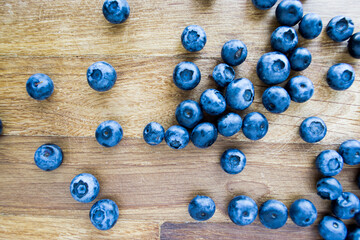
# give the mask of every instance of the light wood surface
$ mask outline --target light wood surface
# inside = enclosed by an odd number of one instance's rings
[[[299,37],[300,46],[308,47],[314,60],[306,71],[291,74],[308,76],[315,84],[315,94],[311,100],[302,104],[292,102],[290,108],[283,114],[269,114],[261,104],[261,94],[267,88],[256,76],[256,64],[261,55],[270,51],[270,34],[278,26],[274,16],[275,7],[268,11],[255,10],[250,0],[173,0],[169,1],[151,0],[129,0],[132,15],[123,25],[112,25],[106,22],[101,11],[102,1],[69,0],[59,1],[31,0],[0,0],[0,117],[4,124],[4,135],[0,137],[0,239],[291,239],[320,239],[316,226],[322,215],[330,214],[329,203],[316,196],[315,185],[319,177],[314,162],[316,156],[324,149],[337,149],[340,143],[348,139],[360,139],[360,61],[349,57],[345,43],[333,43],[324,32],[316,39],[309,41]],[[198,100],[203,90],[216,87],[209,75],[216,64],[221,62],[220,51],[223,43],[231,39],[240,39],[247,45],[249,53],[246,62],[235,68],[237,77],[247,77],[255,84],[256,97],[250,108],[239,113],[243,117],[249,112],[260,111],[269,119],[270,127],[267,136],[258,142],[248,141],[241,132],[230,138],[219,136],[217,141],[210,149],[197,149],[191,144],[183,150],[171,150],[165,143],[152,147],[144,143],[141,132],[149,121],[158,121],[166,128],[176,123],[174,112],[177,105],[184,99]],[[319,212],[317,223],[307,228],[296,227],[289,218],[285,227],[278,230],[267,230],[257,219],[252,226],[240,227],[232,224],[227,215],[227,204],[235,195],[244,194],[254,198],[259,205],[269,199],[277,199],[289,206],[296,198],[307,198],[315,204]],[[102,188],[97,199],[110,198],[118,203],[120,210],[119,222],[109,231],[99,231],[90,224],[88,214],[92,204],[77,203],[70,195],[69,186],[72,177],[83,172],[93,173],[98,179]],[[355,31],[360,31],[360,6],[357,0],[332,1],[322,0],[302,0],[305,13],[314,12],[321,15],[324,25],[334,16],[342,14],[354,19]],[[94,92],[86,82],[86,70],[94,61],[105,60],[114,66],[118,74],[118,79],[113,89],[104,93]],[[172,72],[176,64],[185,60],[196,62],[202,73],[201,83],[193,91],[181,91],[172,83]],[[357,75],[355,82],[348,91],[338,92],[327,87],[325,76],[328,68],[339,61],[353,65]],[[51,172],[43,172],[34,165],[33,156],[36,148],[45,143],[56,143],[64,150],[64,161],[60,168]],[[48,74],[55,82],[55,93],[47,100],[39,102],[28,97],[25,87],[26,80],[37,71]],[[99,123],[110,119],[117,120],[123,127],[125,137],[118,146],[109,149],[101,147],[95,140],[94,132]],[[328,128],[328,135],[319,144],[306,144],[299,138],[298,128],[303,119],[314,115],[323,118]],[[188,202],[197,194],[204,194],[213,198],[217,207],[214,217],[206,223],[195,223],[187,213]],[[190,24],[200,24],[207,32],[208,42],[200,53],[188,53],[182,47],[180,37],[183,28]],[[221,170],[219,159],[222,152],[230,147],[240,148],[247,156],[247,166],[241,174],[232,177]],[[360,192],[355,182],[359,167],[346,165],[343,171],[337,176],[346,191],[350,191],[360,196]]]

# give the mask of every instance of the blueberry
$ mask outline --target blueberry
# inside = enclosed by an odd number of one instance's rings
[[[88,173],[81,173],[73,178],[70,185],[70,192],[73,198],[77,201],[84,203],[88,203],[94,200],[97,196],[99,192],[100,188],[100,186],[98,180],[92,175]]]
[[[350,54],[352,57],[360,59],[360,32],[358,32],[351,36],[351,37],[348,43],[348,50]]]
[[[130,14],[130,8],[128,2],[125,0],[105,0],[102,8],[104,17],[111,23],[115,24],[119,24],[125,22],[129,16]]]
[[[190,25],[185,28],[181,36],[182,45],[183,45],[185,49],[191,52],[195,52],[199,51],[203,49],[207,41],[206,33],[205,32],[203,28],[197,25]]]
[[[358,227],[355,228],[350,231],[348,231],[347,240],[359,240],[360,238],[360,228],[356,228]]]
[[[308,101],[313,95],[314,91],[314,86],[311,80],[306,77],[302,76],[296,76],[292,78],[291,78],[286,85],[285,88],[288,92],[292,101],[296,102],[301,103]]]
[[[118,144],[121,140],[123,136],[123,130],[121,126],[118,122],[112,120],[108,120],[101,123],[97,128],[95,134],[96,139],[98,143],[105,147],[112,147]]]
[[[354,30],[354,26],[353,21],[349,18],[341,15],[335,17],[330,20],[326,28],[327,35],[334,41],[337,42],[341,42],[346,40],[352,36]]]
[[[169,146],[174,149],[180,149],[184,148],[188,145],[190,137],[188,131],[183,127],[182,126],[174,125],[175,126],[171,126],[165,133],[165,140],[168,145]]]
[[[44,144],[37,149],[34,155],[34,160],[36,165],[41,169],[45,171],[51,171],[56,169],[62,164],[63,158],[63,153],[60,147],[54,144]]]
[[[242,41],[238,40],[230,40],[223,45],[222,49],[221,54],[223,61],[229,65],[234,66],[240,65],[240,64],[244,62],[247,56],[247,48],[245,44]]]
[[[330,216],[325,216],[320,222],[318,226],[318,229],[321,236],[323,238],[326,240],[345,240],[347,233],[347,229],[344,223],[340,220],[334,217]]]
[[[339,150],[339,154],[342,156],[345,163],[351,165],[355,165],[360,164],[360,141],[356,140],[347,140],[341,144]]]
[[[0,118],[0,136],[2,134],[3,128],[3,124]]]
[[[264,137],[266,134],[268,130],[268,121],[264,115],[258,112],[252,112],[248,114],[244,117],[242,130],[243,132],[246,137],[252,140],[258,140]]]
[[[191,140],[196,147],[201,148],[205,148],[209,147],[216,141],[218,133],[216,128],[213,124],[208,122],[198,124],[192,131],[191,134]]]
[[[297,24],[302,18],[303,14],[303,8],[301,2],[296,0],[282,0],[276,9],[276,16],[277,20],[280,24],[281,25],[289,26],[293,26]]]
[[[299,199],[295,201],[294,201],[290,208],[289,213],[290,216],[293,222],[297,225],[302,227],[306,227],[312,225],[316,219],[317,217],[317,210],[313,203],[310,201],[306,199]]]
[[[321,118],[317,117],[308,117],[301,123],[300,128],[300,135],[302,139],[306,142],[311,143],[319,142],[320,141],[325,137],[327,130],[326,124],[325,123]]]
[[[54,86],[53,82],[50,77],[46,75],[41,73],[39,73],[32,75],[27,81],[26,85],[26,89],[30,97],[37,100],[44,100],[50,97],[52,94],[54,90]]]
[[[176,109],[175,115],[178,123],[183,126],[187,128],[194,128],[203,118],[203,113],[202,113],[200,105],[195,101],[191,100],[185,100],[178,105]]]
[[[235,72],[233,68],[230,66],[224,63],[221,63],[216,66],[213,71],[212,76],[217,85],[218,85],[221,87],[226,87],[230,82],[234,80],[235,76]]]
[[[180,62],[175,68],[173,74],[173,80],[176,86],[181,89],[184,90],[190,90],[196,87],[199,83],[201,79],[201,74],[199,68],[194,63],[190,62]]]
[[[259,218],[261,223],[266,227],[270,229],[276,229],[280,228],[285,225],[286,222],[288,217],[288,211],[286,206],[281,202],[277,200],[268,200],[262,204],[259,210]]]
[[[97,91],[101,92],[110,90],[114,85],[116,81],[117,77],[116,71],[115,70],[109,63],[102,61],[98,62],[96,62],[89,67],[87,71],[87,77],[88,83],[90,87]]]
[[[351,65],[344,63],[339,63],[334,65],[328,70],[327,77],[327,82],[330,87],[335,90],[339,90],[339,91],[348,89],[353,83],[355,79],[355,74],[354,70]]]
[[[188,211],[191,217],[196,220],[199,221],[205,221],[209,219],[214,215],[216,208],[214,201],[209,197],[205,196],[201,196],[199,195],[194,198],[190,202],[188,207]]]
[[[318,181],[316,186],[317,188],[317,193],[322,199],[333,200],[337,199],[341,194],[342,194],[343,190],[342,186],[338,180],[332,177],[325,177],[327,178],[323,178]]]
[[[116,223],[118,219],[119,215],[119,211],[118,207],[115,202],[109,199],[103,199],[98,201],[92,206],[89,214],[91,222],[97,229],[102,230],[108,230],[112,228]]]
[[[281,113],[285,111],[289,108],[291,102],[290,97],[288,93],[284,88],[277,86],[273,86],[271,87],[266,89],[263,94],[262,97],[262,102],[265,108],[269,111],[273,113]]]
[[[334,176],[340,173],[343,167],[343,159],[339,153],[334,150],[324,150],[317,156],[316,161],[316,166],[320,173],[324,175],[325,176]]]
[[[238,225],[242,226],[251,224],[255,219],[257,216],[258,212],[258,208],[255,201],[251,198],[247,196],[240,195],[232,199],[228,206],[228,214],[232,222]]]
[[[242,124],[242,120],[240,116],[238,114],[234,113],[231,112],[219,118],[217,122],[217,127],[220,134],[226,137],[229,137],[234,135],[241,130]]]
[[[147,143],[150,145],[157,145],[161,143],[164,138],[164,129],[161,124],[160,124],[156,122],[151,122],[145,126],[143,133],[143,137],[146,143]]]
[[[257,74],[260,79],[266,84],[271,85],[275,85],[283,82],[289,77],[290,73],[290,64],[286,56],[283,54],[279,52],[271,52],[264,54],[259,60],[257,64]]]
[[[229,174],[237,174],[241,172],[245,167],[246,163],[246,157],[244,153],[237,149],[228,149],[222,154],[221,159],[221,166],[224,171]]]
[[[261,10],[267,10],[274,6],[277,1],[278,0],[252,0],[253,5],[257,8]]]
[[[304,37],[306,39],[313,39],[319,36],[322,30],[323,26],[322,21],[319,15],[314,13],[309,13],[304,16],[299,24],[299,32],[303,38]]]
[[[226,103],[225,99],[221,93],[218,90],[214,89],[207,89],[201,94],[200,101],[201,108],[207,113],[211,115],[218,115],[222,113],[226,110]]]
[[[336,217],[343,219],[349,219],[354,217],[356,213],[358,213],[360,209],[360,202],[358,198],[355,194],[348,192],[343,192],[340,196],[340,197],[335,200],[334,199],[331,203],[331,207],[332,211]]]
[[[291,51],[295,48],[298,43],[298,37],[295,31],[292,27],[282,26],[280,26],[272,33],[271,38],[271,45],[274,50],[277,51],[284,53],[287,53]]]
[[[254,87],[252,83],[249,79],[245,78],[241,78],[233,81],[227,86],[225,95],[226,101],[227,104],[232,108],[236,110],[243,110],[249,107],[253,102],[255,94]]]
[[[310,51],[306,48],[300,47],[298,48],[297,48],[290,53],[289,58],[290,65],[292,70],[299,71],[305,70],[310,64],[312,60],[312,57]]]

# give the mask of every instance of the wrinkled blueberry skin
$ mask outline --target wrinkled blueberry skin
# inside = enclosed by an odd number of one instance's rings
[[[242,130],[244,135],[248,138],[252,140],[258,140],[264,137],[266,134],[268,130],[268,125],[269,127],[268,121],[264,115],[258,112],[252,112],[248,114],[244,117]]]
[[[245,154],[241,151],[237,149],[227,149],[222,155],[220,160],[221,166],[224,171],[229,174],[237,174],[241,172],[245,168],[246,162],[246,158]]]
[[[338,153],[342,156],[345,163],[351,165],[355,165],[360,164],[360,141],[356,140],[347,140],[340,145]]]
[[[317,193],[322,199],[333,200],[337,199],[342,194],[343,190],[342,186],[338,180],[332,177],[325,177],[327,178],[323,178],[318,181],[316,186],[317,188]]]
[[[105,0],[102,8],[104,17],[111,23],[115,24],[119,24],[125,22],[129,16],[130,14],[130,7],[127,1],[125,0]]]
[[[354,30],[354,26],[353,21],[349,18],[341,15],[335,17],[330,20],[326,28],[327,35],[334,41],[337,42],[341,42],[346,40],[352,36]]]
[[[164,129],[161,124],[160,124],[156,122],[149,122],[151,123],[147,124],[143,131],[143,137],[146,143],[147,143],[150,145],[157,145],[161,143],[164,138],[165,133]]]
[[[302,37],[306,39],[314,39],[319,36],[322,30],[323,26],[322,21],[319,15],[314,13],[309,13],[304,16],[299,24],[299,32]]]
[[[343,167],[343,159],[339,153],[334,150],[324,150],[317,156],[316,161],[316,166],[320,173],[324,175],[325,176],[334,176],[340,173]]]
[[[321,118],[315,117],[309,117],[304,120],[300,126],[300,135],[302,139],[306,142],[311,143],[315,143],[320,141],[325,137],[327,130],[327,128],[325,123]]]
[[[289,95],[287,91],[283,88],[278,86],[273,86],[265,90],[262,96],[262,102],[264,106],[269,112],[276,113],[280,113],[284,112],[289,108],[291,100]]]
[[[188,211],[191,217],[196,220],[199,221],[205,221],[209,219],[214,215],[216,208],[214,201],[209,197],[205,196],[201,196],[199,195],[194,198],[190,202],[188,207]]]
[[[306,77],[302,76],[297,76],[292,78],[291,78],[286,85],[285,88],[289,94],[291,99],[295,102],[302,103],[307,101],[313,96],[314,90],[314,86],[311,80]]]
[[[295,48],[298,43],[298,37],[296,32],[293,28],[285,26],[280,26],[272,33],[271,38],[271,45],[274,50],[277,51],[284,53],[287,53],[291,51]]]
[[[348,232],[347,239],[348,240],[359,240],[360,238],[360,228],[356,227],[356,228]]]
[[[3,128],[3,124],[0,118],[0,136],[2,134]]]
[[[62,164],[63,158],[63,154],[62,149],[58,146],[54,144],[44,144],[37,149],[34,155],[34,160],[36,165],[41,169],[45,171],[51,171],[56,169]]]
[[[203,118],[203,114],[200,106],[196,101],[190,100],[185,100],[178,105],[176,109],[175,115],[178,123],[182,126],[183,126],[187,128],[194,128]]]
[[[312,56],[310,52],[307,48],[300,47],[295,49],[290,53],[289,58],[290,65],[292,70],[299,71],[305,70],[311,63],[312,59]]]
[[[351,36],[350,40],[349,38],[348,46],[348,50],[351,56],[355,58],[360,59],[360,32],[358,32]]]
[[[340,90],[345,90],[351,87],[355,79],[355,73],[353,68],[351,65],[344,63],[339,63],[337,64],[336,64],[331,67],[330,68],[327,73],[327,82],[330,87],[335,90],[342,91]]]
[[[261,80],[266,84],[271,85],[275,85],[283,82],[289,77],[290,73],[290,64],[287,57],[283,54],[279,52],[270,52],[263,55],[262,56],[259,60],[257,64],[257,74],[260,79]]]
[[[266,227],[270,229],[276,229],[280,228],[285,225],[286,222],[288,217],[288,211],[286,206],[281,202],[277,200],[268,200],[262,204],[259,210],[259,218],[261,223]]]
[[[318,230],[322,238],[326,240],[345,240],[347,233],[347,229],[345,225],[342,221],[337,218],[330,216],[325,216],[320,222],[318,226]]]
[[[251,198],[247,196],[240,195],[232,199],[228,206],[228,214],[232,222],[238,225],[242,226],[251,224],[256,218],[258,213],[258,208],[255,201]]]
[[[91,222],[97,229],[102,230],[108,230],[112,228],[116,223],[118,219],[119,215],[119,211],[118,207],[115,202],[109,199],[104,199],[97,201],[92,207],[89,214],[89,215]]]
[[[44,74],[40,73],[39,73],[32,75],[27,81],[26,85],[26,89],[30,97],[37,100],[44,100],[50,97],[52,94],[54,90],[54,85],[52,79],[48,76]]]
[[[358,198],[355,194],[348,192],[343,192],[340,196],[340,197],[335,200],[334,199],[331,203],[331,207],[332,211],[336,217],[343,219],[349,219],[354,217],[356,213],[358,213],[360,209],[360,202]]]
[[[117,145],[121,140],[123,136],[123,130],[121,126],[118,122],[112,120],[108,120],[101,123],[97,128],[95,134],[96,139],[98,143],[105,147],[113,147]]]
[[[237,66],[244,62],[247,56],[247,48],[245,44],[242,41],[238,40],[230,40],[223,45],[221,53],[222,58],[225,63],[231,66]]]
[[[252,0],[253,5],[257,8],[261,10],[267,10],[274,6],[277,1],[278,0]]]
[[[116,81],[117,77],[116,71],[115,70],[112,65],[106,62],[102,61],[98,62],[96,62],[89,67],[87,71],[87,77],[88,83],[90,87],[97,91],[101,92],[110,90],[114,85]]]
[[[168,145],[169,146],[174,149],[180,149],[185,148],[188,144],[190,139],[188,131],[183,127],[182,126],[174,125],[175,126],[171,126],[165,133],[165,140]]]
[[[201,74],[199,69],[196,64],[195,64],[191,62],[180,62],[175,68],[173,74],[173,80],[176,86],[181,89],[184,90],[190,90],[195,88],[199,83],[201,79]]]
[[[254,87],[252,83],[249,79],[245,78],[241,78],[233,81],[227,86],[225,95],[226,103],[232,108],[236,110],[243,110],[249,107],[253,102],[255,94]]]
[[[185,49],[191,52],[195,52],[199,51],[203,49],[207,41],[207,40],[206,34],[203,28],[197,25],[192,25],[188,26],[184,29],[182,34],[181,37],[182,44]]]
[[[219,118],[217,122],[217,127],[220,134],[226,137],[229,137],[234,135],[241,130],[242,124],[242,119],[238,114],[234,113],[231,112]]]
[[[235,76],[235,72],[233,68],[230,66],[224,63],[220,63],[215,67],[213,71],[212,76],[217,85],[218,85],[221,87],[226,87],[230,82],[234,80]]]
[[[201,94],[200,101],[200,105],[203,110],[210,115],[218,115],[222,113],[226,110],[226,103],[225,99],[221,93],[218,90],[214,89],[207,89]]]
[[[290,216],[293,222],[297,225],[302,227],[306,227],[312,225],[316,219],[317,217],[317,210],[313,203],[310,201],[306,199],[299,199],[295,201],[294,201],[290,208],[289,213]]]
[[[303,8],[301,2],[296,0],[284,0],[279,3],[279,4],[276,9],[276,15],[277,21],[281,24],[279,25],[292,26],[296,25],[302,18],[303,16]]]
[[[84,203],[88,203],[94,200],[97,196],[99,192],[100,188],[100,186],[98,180],[92,175],[88,173],[81,173],[73,178],[70,185],[70,192],[73,198],[77,201]]]
[[[191,140],[196,147],[201,148],[207,148],[211,146],[216,141],[218,133],[216,128],[213,124],[208,122],[198,124],[192,131],[191,134]]]

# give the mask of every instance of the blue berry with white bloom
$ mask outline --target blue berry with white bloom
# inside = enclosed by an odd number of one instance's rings
[[[187,128],[194,128],[203,118],[203,114],[200,106],[196,101],[190,100],[185,100],[178,105],[176,109],[175,115],[178,123],[183,126]]]
[[[266,135],[269,126],[268,121],[264,115],[258,112],[252,112],[248,114],[244,117],[242,130],[244,135],[249,139],[254,140],[258,140],[262,138]]]
[[[209,197],[207,196],[201,196],[199,195],[194,198],[193,198],[189,204],[188,209],[190,216],[194,219],[198,221],[205,221],[209,219],[214,215],[216,208],[214,201]]]
[[[257,8],[261,10],[267,10],[274,6],[277,1],[278,0],[252,0],[253,5]]]
[[[297,225],[302,227],[306,227],[312,225],[315,221],[317,217],[317,210],[313,203],[310,201],[306,199],[297,199],[291,206],[289,212],[289,214],[293,222]]]
[[[72,196],[76,201],[84,203],[88,203],[94,200],[97,196],[99,192],[100,188],[99,182],[98,181],[92,174],[86,173],[81,173],[73,178],[70,185],[70,192]]]
[[[355,79],[355,73],[353,68],[351,65],[344,63],[339,63],[337,64],[336,64],[331,67],[330,68],[327,73],[327,82],[330,87],[335,90],[342,91],[340,90],[345,90],[351,87]]]
[[[343,192],[343,188],[341,184],[336,178],[330,177],[326,177],[321,179],[317,182],[316,189],[317,187],[317,193],[322,199],[333,200],[337,199],[342,193]]]
[[[276,113],[281,113],[285,111],[289,108],[291,102],[290,97],[288,93],[284,88],[277,86],[273,86],[265,90],[262,96],[262,102],[264,106],[269,112]]]
[[[302,103],[307,101],[313,96],[314,90],[314,86],[311,80],[306,77],[302,76],[294,76],[296,77],[291,78],[286,85],[285,88],[289,94],[291,99],[295,102]]]
[[[319,15],[314,13],[309,13],[304,16],[299,24],[299,32],[303,38],[304,37],[306,39],[313,39],[319,36],[322,30],[323,26],[322,21]]]
[[[210,115],[218,115],[222,113],[226,110],[226,102],[224,97],[218,90],[214,89],[207,89],[201,94],[200,99],[200,105],[203,110]]]
[[[321,118],[317,117],[308,117],[301,123],[300,128],[300,135],[302,139],[306,142],[311,143],[315,143],[321,141],[325,136],[327,132],[327,127],[325,123]]]
[[[290,53],[289,58],[290,63],[291,67],[292,70],[299,71],[305,70],[310,64],[312,60],[312,56],[310,52],[307,48],[300,47],[295,49]]]
[[[268,200],[262,204],[259,210],[259,218],[261,223],[266,227],[270,229],[276,229],[280,228],[285,225],[286,222],[288,218],[288,210],[286,206],[281,202],[277,200]]]
[[[87,77],[88,83],[90,87],[97,91],[101,92],[110,90],[114,85],[116,81],[117,77],[116,71],[115,70],[112,65],[108,63],[103,61],[100,61],[93,64],[88,68],[87,73]]]
[[[227,104],[232,108],[236,110],[244,110],[250,106],[253,102],[255,94],[254,87],[252,83],[249,79],[245,78],[241,78],[233,81],[227,86],[225,95],[226,101]]]
[[[220,63],[215,67],[213,71],[212,76],[217,85],[218,85],[221,87],[226,87],[230,82],[234,80],[235,76],[235,72],[233,68],[230,66],[224,63]]]
[[[342,171],[343,165],[343,159],[339,153],[334,150],[324,150],[317,156],[316,160],[316,164],[317,168],[321,174],[322,173],[325,176],[334,176],[338,174]]]
[[[63,158],[63,154],[62,149],[58,146],[54,144],[44,144],[37,149],[34,155],[34,160],[36,165],[41,169],[45,171],[51,171],[56,169],[62,164]]]
[[[102,230],[108,230],[112,228],[116,223],[118,219],[119,215],[119,210],[117,204],[113,201],[109,199],[104,199],[97,201],[91,208],[89,215],[91,222],[97,229]]]
[[[197,25],[192,25],[188,26],[184,29],[182,34],[181,37],[182,44],[185,49],[191,52],[195,52],[199,51],[203,49],[207,41],[207,40],[206,34],[203,28]]]
[[[229,137],[234,135],[241,130],[242,124],[242,120],[240,116],[238,114],[234,113],[231,112],[219,118],[217,122],[217,127],[220,134],[226,137]]]
[[[104,17],[111,23],[115,24],[119,24],[125,22],[128,18],[130,14],[130,7],[127,1],[125,0],[105,0],[103,4],[103,9],[102,7]]]
[[[146,143],[147,143],[150,145],[157,145],[161,143],[164,138],[165,131],[161,124],[160,124],[156,122],[151,122],[145,126],[143,133],[143,137]]]
[[[356,140],[347,140],[341,144],[338,153],[342,156],[345,163],[351,165],[355,165],[360,164],[360,141]]]
[[[294,26],[295,25],[302,19],[303,15],[303,9],[302,4],[300,1],[296,0],[282,0],[276,9],[276,17],[280,25],[290,26]]]
[[[180,149],[184,148],[188,145],[190,138],[188,131],[183,127],[182,126],[174,125],[175,126],[171,126],[165,133],[165,140],[169,147],[173,148],[174,149]]]
[[[328,24],[326,28],[327,35],[334,41],[337,42],[341,42],[346,40],[352,36],[354,29],[354,25],[352,19],[349,18],[342,15],[340,15],[331,19]]]
[[[54,85],[52,79],[48,76],[44,74],[40,73],[39,73],[32,75],[27,81],[26,85],[26,89],[30,97],[37,100],[44,100],[50,97],[52,94],[54,90]]]
[[[332,211],[336,217],[343,219],[349,219],[354,217],[360,210],[360,203],[359,199],[355,194],[348,192],[343,192],[337,199],[332,201],[331,203],[331,207]]]
[[[218,133],[216,128],[212,123],[206,122],[204,122],[199,124],[192,130],[191,135],[191,140],[196,147],[201,148],[207,148],[211,146],[216,141]]]
[[[347,235],[347,230],[346,226],[340,219],[330,216],[325,216],[320,222],[318,226],[318,230],[322,238],[326,240],[345,240],[345,239]]]
[[[245,168],[246,162],[246,158],[245,154],[241,151],[237,149],[227,149],[222,155],[220,160],[221,166],[224,171],[229,174],[237,174],[241,172]]]
[[[228,206],[228,214],[232,222],[236,224],[237,225],[243,226],[251,224],[255,219],[257,216],[258,212],[258,208],[255,201],[251,198],[247,196],[241,195],[232,199]]]
[[[221,53],[221,55],[224,62],[231,66],[235,66],[239,65],[244,62],[247,56],[247,48],[245,44],[242,41],[238,40],[230,40],[224,44]]]
[[[201,74],[199,69],[196,64],[195,64],[191,62],[180,62],[175,68],[173,72],[173,80],[176,86],[181,89],[184,90],[190,90],[196,87],[199,83],[201,79]]]
[[[284,26],[280,26],[272,33],[271,38],[271,45],[274,50],[277,51],[284,53],[288,53],[294,49],[298,43],[298,37],[296,31],[291,27]]]
[[[117,145],[121,140],[123,136],[123,130],[121,126],[118,122],[112,120],[108,120],[101,123],[97,128],[95,134],[96,139],[98,143],[105,147],[113,147]]]
[[[283,54],[279,52],[270,52],[263,55],[262,56],[259,60],[257,64],[257,74],[260,79],[261,80],[266,84],[271,85],[275,85],[283,82],[289,77],[290,73],[290,64],[287,57]]]

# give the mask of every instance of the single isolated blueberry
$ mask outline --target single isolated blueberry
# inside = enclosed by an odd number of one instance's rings
[[[121,126],[118,122],[112,120],[108,120],[101,123],[97,128],[95,134],[96,139],[98,143],[105,147],[112,147],[117,145],[121,140],[123,136],[123,130]]]
[[[353,21],[349,18],[341,15],[335,17],[330,20],[326,28],[327,35],[334,41],[337,42],[341,42],[346,40],[352,36],[354,30],[354,26]]]
[[[344,63],[339,63],[337,64],[336,64],[331,67],[330,68],[327,73],[327,82],[330,87],[335,90],[342,91],[340,90],[345,90],[351,87],[355,79],[355,73],[353,68],[351,65]]]
[[[312,56],[310,52],[307,48],[300,47],[298,48],[297,48],[290,53],[289,58],[290,65],[292,70],[299,71],[305,70],[310,64],[312,60]]]
[[[0,118],[0,136],[2,134],[3,128],[3,124]]]
[[[278,0],[252,0],[253,5],[257,8],[261,10],[267,10],[274,6],[277,1]]]
[[[289,94],[291,99],[295,102],[302,103],[307,101],[313,96],[314,90],[314,86],[311,80],[304,76],[296,76],[292,78],[291,78],[286,85],[285,88]]]
[[[275,85],[283,82],[289,77],[290,73],[290,64],[287,57],[283,54],[279,52],[270,52],[263,55],[262,56],[259,60],[257,64],[257,74],[260,79],[261,80],[266,84],[271,85]]]
[[[325,177],[327,178],[323,178],[318,181],[316,186],[317,188],[317,194],[323,199],[332,200],[336,200],[342,194],[343,190],[342,186],[338,180],[332,177]]]
[[[242,41],[238,40],[230,40],[223,45],[222,49],[221,54],[223,61],[229,65],[234,66],[240,65],[240,64],[244,62],[247,56],[247,48],[245,44]]]
[[[169,146],[174,149],[180,149],[184,148],[188,145],[190,137],[188,131],[183,127],[182,126],[174,125],[175,126],[171,126],[165,133],[165,140],[168,145]]]
[[[317,156],[316,161],[316,166],[320,173],[324,175],[325,176],[334,176],[340,173],[343,167],[343,159],[339,153],[334,150],[324,150]]]
[[[246,163],[246,158],[245,154],[241,151],[237,149],[228,149],[222,154],[220,163],[222,168],[226,173],[231,174],[237,174],[241,172],[245,167]]]
[[[245,78],[241,78],[233,81],[227,86],[225,95],[226,101],[227,104],[232,108],[236,110],[243,110],[249,107],[253,102],[255,94],[254,87],[252,83],[249,79]]]
[[[277,21],[281,24],[279,25],[292,26],[296,25],[302,18],[303,16],[303,8],[301,2],[297,0],[282,0],[276,9],[276,15]]]
[[[100,62],[96,62],[89,67],[87,71],[87,80],[90,87],[97,91],[101,92],[110,90],[114,85],[116,81],[117,77],[116,71],[115,70],[112,65],[108,63],[103,61],[98,61]]]
[[[306,199],[297,199],[291,206],[289,212],[289,214],[293,222],[297,225],[302,227],[306,227],[312,225],[316,219],[317,217],[317,210],[313,203],[310,201]]]
[[[216,127],[212,123],[206,122],[198,124],[192,131],[191,134],[191,140],[196,147],[201,148],[207,148],[211,146],[216,140],[218,135]]]
[[[37,100],[44,100],[50,97],[52,94],[54,90],[54,86],[53,82],[50,77],[46,75],[41,73],[39,73],[32,75],[27,81],[26,85],[26,89],[30,97]]]
[[[277,51],[284,53],[288,53],[294,49],[298,43],[298,37],[296,31],[291,27],[284,26],[280,26],[272,33],[271,38],[271,45],[274,50]]]
[[[190,216],[194,219],[198,221],[205,221],[209,219],[214,215],[216,208],[214,201],[209,197],[207,196],[201,196],[199,195],[194,198],[193,198],[189,204],[188,209]]]
[[[347,237],[347,240],[359,240],[360,238],[360,228],[356,227],[350,230],[351,229],[349,229]]]
[[[63,154],[62,149],[58,146],[54,144],[44,144],[37,149],[34,155],[34,160],[36,165],[41,169],[45,171],[51,171],[56,169],[62,164],[63,158]]]
[[[91,208],[89,215],[91,222],[97,229],[102,230],[108,230],[112,228],[116,223],[118,219],[119,215],[119,211],[118,207],[115,202],[109,199],[104,199],[97,201]]]
[[[349,38],[348,46],[348,50],[351,56],[355,58],[360,59],[360,32],[358,32],[351,36],[350,40]]]
[[[325,216],[320,222],[318,226],[318,229],[321,236],[323,238],[326,240],[345,240],[347,233],[347,229],[345,225],[342,221],[337,218],[330,216]]]
[[[280,228],[285,225],[286,222],[288,217],[288,211],[286,206],[281,202],[277,200],[268,200],[262,204],[259,210],[259,218],[261,223],[266,227],[270,229],[276,229]]]
[[[181,89],[184,90],[190,90],[196,87],[199,83],[201,79],[201,74],[199,69],[196,64],[195,64],[191,62],[180,62],[175,68],[173,74],[173,80],[176,86]]]
[[[325,137],[327,130],[326,124],[325,123],[321,118],[317,117],[308,117],[301,123],[300,128],[300,135],[302,139],[306,142],[311,143],[315,143],[320,141]]]
[[[177,122],[181,125],[187,128],[194,128],[203,118],[203,114],[200,106],[196,101],[190,100],[186,100],[182,102],[177,106],[175,114]]]
[[[164,129],[162,125],[156,122],[151,122],[147,124],[143,131],[143,137],[146,143],[147,143],[150,145],[157,145],[161,143],[163,141],[165,133]]]
[[[262,96],[262,102],[264,106],[269,112],[276,113],[280,113],[284,112],[289,108],[291,100],[289,95],[287,91],[283,88],[278,86],[274,86],[267,88],[264,92]]]
[[[203,28],[197,25],[192,25],[188,26],[184,29],[182,34],[181,37],[182,44],[185,49],[191,52],[195,52],[199,51],[203,49],[207,41],[207,40],[206,34]]]
[[[360,202],[358,198],[355,194],[348,192],[343,192],[340,196],[340,197],[335,200],[334,199],[331,203],[331,207],[332,211],[336,217],[343,219],[349,219],[354,217],[356,213],[358,213],[360,209]]]
[[[217,127],[220,134],[226,137],[229,137],[234,135],[241,130],[242,124],[242,119],[239,114],[233,113],[231,112],[219,118],[217,122]]]
[[[244,117],[242,130],[245,136],[249,139],[254,140],[258,140],[262,138],[266,135],[269,126],[268,121],[264,115],[258,112],[252,112],[248,114]]]
[[[232,199],[228,206],[228,214],[232,222],[238,225],[242,226],[251,224],[256,218],[258,213],[258,208],[255,201],[251,198],[247,196],[241,195]]]
[[[125,0],[105,0],[102,8],[104,17],[111,23],[115,24],[119,24],[125,22],[129,16],[130,14],[130,7],[127,1]]]
[[[92,174],[86,173],[81,173],[73,178],[70,185],[70,192],[73,198],[77,201],[84,203],[88,203],[94,200],[98,195],[100,188],[99,182],[98,181]]]
[[[319,15],[314,13],[309,13],[304,16],[299,24],[299,32],[302,37],[306,39],[313,39],[319,36],[322,30],[323,26],[322,21]]]
[[[218,90],[214,89],[207,89],[201,94],[200,101],[200,105],[203,110],[210,115],[218,115],[222,113],[226,110],[226,103],[225,99],[222,94]]]
[[[351,165],[355,165],[360,164],[360,141],[356,140],[347,140],[341,144],[338,153],[342,156],[345,163]]]
[[[230,66],[224,63],[220,63],[215,67],[213,71],[212,76],[217,85],[218,85],[221,87],[226,87],[230,82],[234,80],[235,76],[235,72],[233,68]]]

